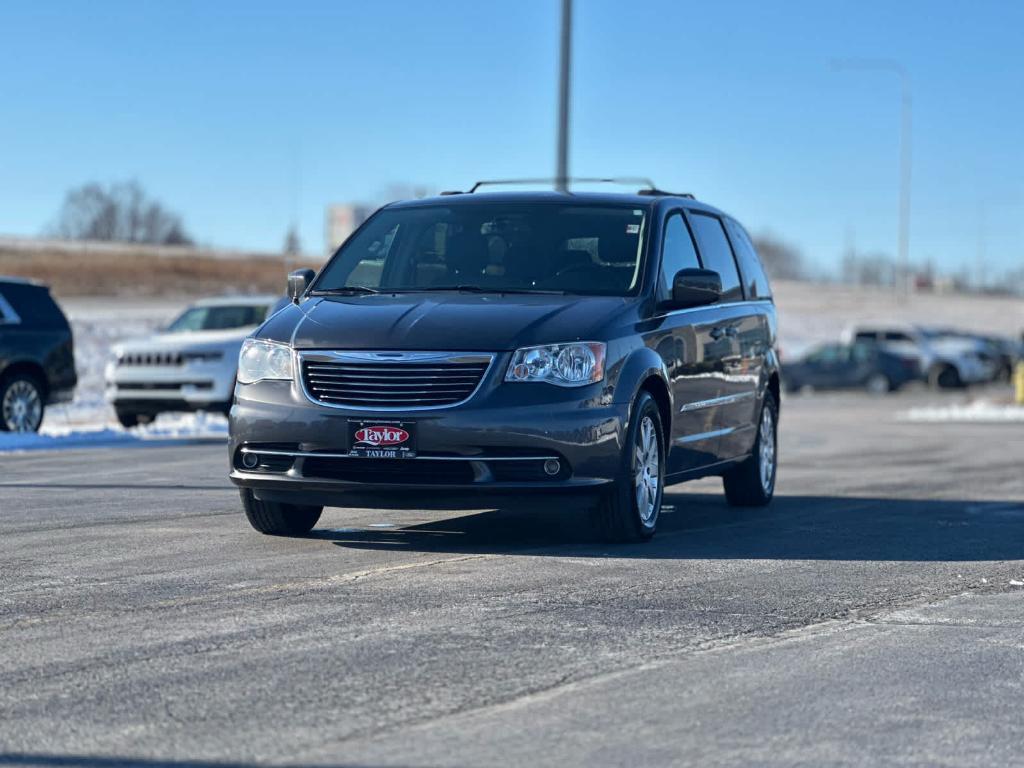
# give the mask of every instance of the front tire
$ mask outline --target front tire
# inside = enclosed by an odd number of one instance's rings
[[[254,529],[266,535],[281,536],[303,536],[311,531],[321,516],[323,507],[317,506],[295,505],[266,501],[257,499],[251,489],[240,489],[241,498],[247,519]]]
[[[37,380],[29,374],[15,374],[0,381],[0,431],[11,432],[38,432],[42,422],[45,408],[45,399],[42,388]]]
[[[637,399],[626,434],[619,477],[601,501],[599,514],[602,532],[609,541],[623,542],[649,540],[655,533],[663,495],[665,464],[665,441],[660,412],[652,396],[644,390]]]
[[[778,406],[774,394],[769,390],[765,395],[762,407],[757,436],[751,456],[723,476],[723,482],[727,503],[732,506],[767,506],[774,496],[777,468],[778,444],[777,438]]]
[[[116,410],[116,418],[123,428],[131,428],[137,426],[140,422],[139,414],[134,412]]]

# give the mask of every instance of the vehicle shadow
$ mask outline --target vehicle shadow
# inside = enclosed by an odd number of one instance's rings
[[[5,482],[0,482],[0,489],[10,488],[17,489],[71,490],[78,491],[101,490],[129,491],[140,490],[181,490],[214,491],[222,492],[230,489],[225,487],[224,483],[208,484],[167,483],[160,482],[154,483],[40,483]]]
[[[526,554],[538,556],[619,557],[654,559],[794,559],[850,561],[995,561],[1024,559],[1024,500],[989,501],[830,496],[778,495],[769,508],[731,508],[720,494],[666,492],[657,537],[647,543],[611,544],[602,540],[590,511],[552,508],[504,509],[451,514],[440,519],[395,527],[316,529],[309,536],[345,548],[468,554]]]

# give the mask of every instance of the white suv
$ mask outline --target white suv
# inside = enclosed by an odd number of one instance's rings
[[[115,345],[105,371],[105,398],[113,405],[120,423],[127,428],[155,418],[158,413],[176,411],[211,411],[227,413],[232,403],[238,357],[242,342],[271,314],[289,301],[279,296],[235,297],[208,298],[190,306],[164,330],[147,338],[123,342]]]
[[[848,342],[877,343],[900,355],[918,360],[922,377],[932,388],[955,388],[990,381],[996,373],[991,363],[987,361],[979,344],[970,338],[953,334],[948,331],[912,325],[894,324],[864,324],[848,329],[844,335],[844,340]]]

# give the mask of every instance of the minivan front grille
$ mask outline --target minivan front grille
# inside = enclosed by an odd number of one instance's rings
[[[468,353],[305,352],[300,354],[302,382],[309,398],[326,405],[369,410],[392,409],[407,410],[451,406],[465,401],[474,393],[493,360],[493,355]]]

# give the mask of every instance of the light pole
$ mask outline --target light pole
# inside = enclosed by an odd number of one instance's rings
[[[901,119],[899,173],[900,177],[898,238],[898,269],[901,275],[895,282],[895,289],[905,296],[909,291],[910,284],[909,253],[909,223],[911,196],[911,179],[912,157],[911,137],[912,119],[912,101],[908,71],[898,61],[886,59],[872,59],[848,58],[832,60],[832,67],[837,70],[846,69],[854,69],[891,72],[899,77],[901,89]]]
[[[572,0],[562,0],[561,21],[559,98],[556,181],[556,188],[560,191],[566,191],[568,187],[568,143],[570,96],[571,40],[572,12]]]

